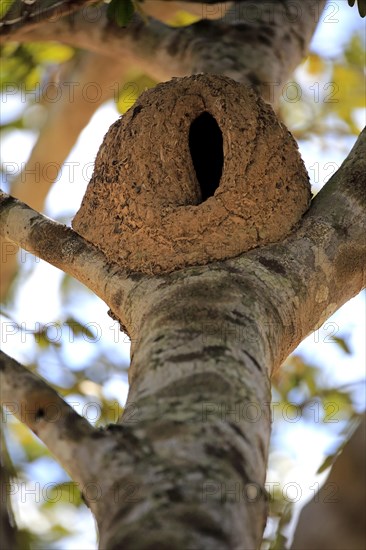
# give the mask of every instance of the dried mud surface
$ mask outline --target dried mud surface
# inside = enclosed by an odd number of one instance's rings
[[[109,258],[128,270],[152,274],[172,271],[190,265],[199,265],[236,256],[250,249],[280,240],[287,235],[308,208],[311,194],[308,176],[294,139],[272,110],[253,90],[226,77],[203,74],[169,81],[143,93],[133,107],[110,127],[98,152],[93,173],[80,208],[73,221],[73,228],[86,239],[99,247]],[[189,132],[192,122],[205,111],[214,117],[222,133],[224,162],[220,183],[214,194],[202,202],[201,190],[193,163],[189,146]]]

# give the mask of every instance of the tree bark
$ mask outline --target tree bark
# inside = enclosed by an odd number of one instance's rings
[[[118,27],[107,18],[106,7],[99,7],[93,17],[86,17],[82,10],[49,22],[42,20],[21,22],[13,28],[4,26],[3,36],[22,42],[56,40],[134,64],[157,81],[164,81],[176,76],[185,76],[202,72],[226,75],[238,81],[256,87],[266,101],[276,105],[288,76],[302,60],[325,4],[325,0],[304,3],[299,0],[270,0],[262,4],[255,4],[255,12],[239,2],[220,18],[214,21],[202,20],[186,27],[172,28],[153,18],[145,19],[135,14],[127,28]]]
[[[84,436],[77,447],[78,432],[68,438],[78,451],[74,456],[57,449],[57,439],[53,438],[55,452],[84,487],[91,483],[97,484],[98,494],[93,496],[84,490],[85,497],[98,522],[101,548],[258,548],[266,518],[266,496],[264,486],[270,425],[269,405],[270,401],[269,376],[306,335],[365,285],[366,232],[365,223],[365,152],[366,134],[364,130],[346,161],[315,199],[296,230],[280,243],[253,250],[238,258],[155,277],[123,272],[103,259],[103,254],[72,231],[50,221],[13,199],[2,199],[2,232],[12,239],[18,239],[44,258],[65,269],[93,288],[111,307],[116,317],[122,321],[132,340],[129,395],[124,415],[118,424],[96,433],[83,429]],[[7,369],[8,394],[13,396],[12,385],[17,385],[20,373],[13,378]],[[45,437],[53,432],[44,428]]]
[[[115,427],[129,442],[129,464],[120,469],[118,454],[107,457],[105,466],[110,471],[120,470],[118,477],[96,506],[101,548],[241,548],[258,548],[266,520],[267,502],[264,486],[270,427],[269,403],[270,396],[268,347],[260,333],[252,340],[247,337],[253,332],[254,307],[243,306],[243,279],[234,269],[216,267],[192,270],[169,277],[146,296],[137,289],[130,298],[134,304],[131,310],[132,342],[129,397],[120,425]],[[120,485],[131,488],[130,498],[119,498],[113,511],[106,512],[107,503]],[[246,298],[251,301],[249,291]]]

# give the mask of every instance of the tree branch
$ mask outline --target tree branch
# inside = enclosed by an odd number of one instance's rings
[[[55,0],[51,2],[43,0],[39,0],[31,2],[25,2],[22,0],[15,0],[5,15],[0,21],[0,34],[5,34],[12,33],[20,28],[31,28],[45,22],[49,22],[51,18],[58,18],[79,10],[91,4],[95,4],[97,0]]]
[[[115,311],[119,310],[126,290],[132,285],[127,273],[120,269],[117,265],[107,261],[103,253],[90,243],[85,240],[70,228],[54,221],[33,210],[23,203],[1,191],[0,192],[0,235],[74,277],[89,288]],[[6,255],[6,248],[1,252]],[[5,248],[7,243],[3,243]]]
[[[261,269],[257,274],[264,284],[263,294],[265,302],[269,301],[274,309],[269,339],[273,348],[271,352],[274,368],[278,367],[284,360],[307,335],[319,326],[340,307],[364,288],[366,283],[366,129],[364,129],[350,153],[339,169],[313,200],[310,208],[293,233],[282,242],[253,250],[232,262],[240,265],[242,269],[252,269],[251,261]]]
[[[47,95],[45,102],[48,108],[47,119],[43,128],[24,169],[11,185],[11,194],[38,211],[42,211],[46,197],[71,149],[74,145],[81,131],[86,125],[98,107],[111,97],[115,89],[114,84],[119,82],[127,70],[110,58],[87,52],[80,52],[75,60],[64,70],[60,81],[57,85],[60,93],[60,101],[47,102]],[[17,256],[18,246],[12,248],[1,241],[0,245],[3,250],[7,249],[7,254],[1,257],[1,274],[0,295],[1,301],[5,298],[17,270]],[[86,88],[91,82],[93,87],[98,86],[97,95],[94,100],[87,100]],[[47,168],[51,167],[51,174]]]
[[[60,18],[78,11],[86,15],[84,9],[94,4],[98,4],[98,0],[55,0],[51,2],[48,0],[38,0],[31,3],[26,3],[22,0],[15,0],[0,21],[0,34],[7,35],[12,34],[20,28],[27,30],[46,22]],[[225,1],[219,0],[187,0],[180,1],[168,0],[144,0],[148,13],[154,4],[166,4],[166,8],[170,11],[173,9],[177,10],[188,9],[192,6],[195,12],[198,13],[195,5],[200,4],[200,14],[204,19],[207,15],[203,6],[215,6],[220,3],[219,12],[225,5],[225,10],[235,2],[229,0]],[[251,2],[253,0],[236,0],[236,4],[243,4]],[[93,6],[98,10],[101,6]],[[271,3],[271,0],[267,0],[267,3]],[[141,9],[146,8],[143,4]],[[273,3],[279,0],[272,0]]]
[[[12,39],[22,41],[55,40],[132,62],[156,80],[167,80],[174,76],[184,76],[201,72],[222,74],[256,87],[268,102],[275,103],[281,93],[283,85],[305,54],[325,1],[307,2],[285,0],[281,2],[271,2],[256,6],[256,11],[245,9],[238,4],[220,19],[213,21],[203,20],[185,27],[173,28],[153,19],[149,19],[147,25],[142,18],[135,14],[127,28],[121,28],[107,20],[106,8],[100,7],[96,20],[91,21],[80,12],[28,30],[22,28],[10,35]],[[286,57],[280,52],[286,51]]]
[[[40,438],[66,470],[71,473],[73,479],[77,481],[81,480],[85,481],[85,464],[77,459],[78,454],[82,452],[83,444],[86,438],[90,437],[95,431],[88,421],[79,415],[46,383],[38,376],[31,372],[1,351],[0,356],[1,405],[6,407],[10,413],[15,415],[20,421],[24,423]]]
[[[227,262],[230,270],[233,266],[254,279],[263,287],[262,292],[255,297],[259,307],[263,307],[263,316],[268,319],[268,341],[272,346],[267,352],[269,363],[277,368],[295,347],[312,331],[348,300],[358,293],[365,286],[366,238],[365,216],[366,208],[366,129],[360,135],[354,147],[340,168],[313,201],[310,209],[294,232],[282,242],[256,249]],[[131,302],[129,293],[141,280],[149,278],[135,274],[131,277],[116,265],[108,262],[103,254],[71,229],[46,218],[3,192],[0,196],[1,234],[31,252],[73,276],[86,285],[107,303],[124,326],[132,324],[125,317],[131,317],[131,309],[125,305]],[[152,290],[151,281],[147,280],[148,291],[142,284],[140,291],[145,297]],[[156,277],[154,285],[159,287],[159,281],[165,279]]]
[[[148,538],[168,547],[258,548],[267,514],[263,488],[266,468],[270,427],[268,374],[277,367],[309,330],[362,288],[366,255],[365,222],[365,135],[364,131],[354,148],[338,172],[315,201],[295,232],[282,242],[257,249],[228,261],[184,269],[158,277],[145,277],[132,287],[123,305],[129,326],[133,328],[129,375],[130,387],[126,407],[136,412],[133,424],[128,426],[128,414],[119,421],[121,430],[129,429],[135,435],[129,437],[133,468],[117,468],[118,455],[109,456],[111,488],[97,504],[97,516],[102,535],[101,546],[132,548],[141,545]],[[125,501],[106,515],[105,509],[121,479],[143,491],[143,499],[150,505],[143,507],[138,497],[127,509]],[[248,505],[244,497],[220,499],[228,487],[241,487],[241,496],[249,486],[257,488],[257,498]],[[140,453],[141,443],[155,441],[146,454]],[[253,405],[258,413],[254,422],[246,411]],[[202,498],[208,485],[212,488],[211,498]],[[168,472],[162,485],[157,471]],[[218,532],[215,527],[220,516],[225,518]],[[173,535],[169,526],[178,526]],[[190,527],[188,533],[184,528],[188,520]],[[202,524],[209,527],[202,533]]]

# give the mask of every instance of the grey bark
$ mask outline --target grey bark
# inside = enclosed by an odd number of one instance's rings
[[[222,74],[257,88],[266,101],[275,104],[289,75],[304,57],[310,40],[325,4],[325,0],[304,3],[299,0],[270,1],[255,4],[255,13],[239,3],[217,20],[213,21],[203,20],[183,28],[172,28],[153,18],[145,19],[135,14],[127,28],[121,28],[109,21],[106,15],[106,7],[98,7],[95,16],[86,16],[82,10],[48,22],[40,21],[30,25],[24,23],[14,29],[5,27],[3,36],[23,42],[39,40],[56,40],[134,64],[156,80],[167,80],[173,77],[182,76],[203,72]]]
[[[134,327],[130,374],[130,390],[125,413],[115,431],[132,442],[128,447],[129,465],[120,470],[120,481],[134,489],[129,501],[120,501],[112,513],[105,514],[106,504],[119,485],[114,483],[97,504],[96,513],[100,528],[102,548],[186,548],[256,548],[261,538],[265,523],[267,502],[264,486],[270,426],[269,411],[270,396],[268,347],[253,327],[253,289],[244,290],[247,277],[232,266],[213,266],[208,268],[192,269],[163,279],[147,296],[138,286],[129,298],[133,304],[130,327]],[[119,468],[120,456],[106,457],[106,465],[112,472]]]

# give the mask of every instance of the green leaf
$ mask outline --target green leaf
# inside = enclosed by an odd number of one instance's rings
[[[69,60],[74,54],[74,49],[68,46],[56,43],[57,42],[45,43],[34,42],[25,45],[21,44],[13,43],[6,44],[0,48],[1,56],[1,67],[0,84],[1,88],[7,90],[10,83],[17,86],[24,85],[24,91],[30,91],[37,87],[46,73],[47,67],[60,64]]]
[[[23,450],[27,458],[27,462],[32,462],[36,460],[41,457],[49,455],[48,451],[43,444],[41,444],[36,436],[29,430],[27,426],[19,422],[17,422],[12,425],[11,430],[12,435],[22,447]]]
[[[39,348],[43,349],[47,349],[50,346],[50,342],[46,332],[41,330],[37,332],[34,332],[33,334],[35,341],[39,347]]]
[[[338,337],[333,336],[333,341],[347,354],[351,355],[352,353],[352,352],[347,342],[344,338]]]
[[[333,465],[347,444],[350,440],[353,434],[359,425],[359,421],[360,415],[355,412],[351,417],[349,423],[342,429],[341,435],[343,435],[343,439],[334,452],[330,454],[326,457],[324,461],[318,469],[316,473],[319,474],[321,473]]]
[[[270,547],[270,550],[282,550],[285,548],[286,548],[287,537],[286,537],[281,533],[277,533],[276,538],[272,543]]]
[[[58,540],[68,536],[72,533],[71,531],[60,524],[54,524],[56,525],[52,525],[52,537],[54,540]]]
[[[46,349],[50,346],[53,346],[58,348],[61,347],[61,343],[59,340],[59,338],[55,339],[53,335],[49,336],[47,328],[41,328],[40,330],[33,332],[33,334],[36,344],[42,349]],[[55,328],[60,328],[60,324],[59,323],[55,323]]]
[[[0,19],[2,19],[6,14],[14,2],[14,0],[0,0]]]
[[[293,513],[293,503],[287,503],[284,507],[282,511],[279,516],[279,521],[275,538],[271,543],[270,550],[282,550],[288,547],[287,545],[288,539],[284,532],[290,521],[292,517]]]
[[[363,75],[364,70],[365,58],[366,51],[363,40],[360,34],[355,33],[352,37],[344,52],[345,57],[349,64],[354,66],[358,68]]]
[[[41,64],[56,64],[66,62],[74,56],[75,50],[71,47],[67,45],[57,43],[57,42],[44,43],[40,42],[35,42],[28,44],[28,49],[32,56],[35,62]]]
[[[82,335],[87,337],[92,340],[95,339],[95,334],[86,326],[82,324],[74,318],[70,316],[66,320],[63,324],[69,327],[75,337],[76,336]]]
[[[337,452],[334,454],[327,456],[321,465],[318,469],[316,473],[317,474],[319,474],[323,472],[329,468],[333,465],[339,453],[338,449]]]
[[[135,10],[132,0],[111,0],[108,6],[107,11],[107,16],[110,20],[115,22],[118,26],[123,27],[127,26]]]
[[[155,86],[156,82],[148,76],[143,74],[141,75],[131,75],[131,79],[123,84],[119,95],[117,101],[117,108],[120,113],[124,114],[128,109],[132,107],[135,102],[141,94],[144,91]]]
[[[39,84],[41,80],[41,71],[40,67],[34,67],[34,68],[30,70],[24,79],[25,87],[25,89],[30,90],[36,89]]]
[[[82,505],[83,503],[80,491],[77,484],[72,481],[66,481],[54,485],[49,488],[47,492],[47,498],[43,504],[43,508],[50,508],[56,503],[61,502],[70,504],[78,507]]]

